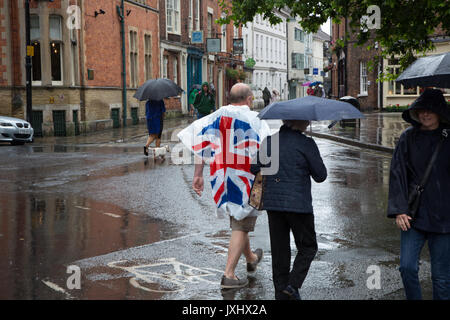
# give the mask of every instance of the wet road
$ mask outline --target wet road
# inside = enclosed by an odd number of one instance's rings
[[[0,145],[0,182],[3,188],[0,192],[0,263],[0,299],[273,299],[270,250],[266,215],[262,214],[251,237],[252,246],[264,248],[265,256],[256,273],[249,276],[249,287],[239,290],[220,291],[219,283],[225,264],[229,233],[228,220],[216,219],[209,183],[201,199],[190,190],[194,165],[174,165],[169,156],[164,160],[143,157],[142,146],[145,140],[145,129],[140,126],[112,138],[107,132],[96,137],[42,139],[34,144],[23,146]],[[404,299],[398,269],[399,233],[392,221],[385,218],[390,155],[351,147],[321,139],[316,140],[329,173],[328,179],[322,184],[313,183],[313,201],[319,250],[301,292],[303,299]],[[425,247],[420,271],[425,298],[431,298],[428,257]],[[67,268],[73,265],[81,267],[81,289],[69,289]],[[372,264],[380,269],[381,288],[369,290],[366,284],[369,275],[366,271]],[[238,275],[246,276],[245,262],[242,258],[237,271]],[[163,137],[166,143],[174,145],[170,138],[173,130],[168,130]],[[172,121],[172,127],[185,126],[184,121]]]

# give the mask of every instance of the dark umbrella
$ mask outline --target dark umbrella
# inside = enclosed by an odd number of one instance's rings
[[[450,88],[450,52],[447,53],[419,58],[413,63],[397,78],[396,82],[403,84],[406,87],[417,87],[415,86],[427,87]]]
[[[360,109],[360,104],[357,98],[350,96],[345,96],[338,99],[341,101],[347,102],[349,103],[356,107],[359,111]]]
[[[159,78],[161,79],[152,79],[147,81],[140,87],[138,89],[134,96],[137,99],[141,101],[150,100],[161,100],[165,98],[179,95],[183,90],[175,83],[169,79],[165,79]]]
[[[349,119],[364,118],[363,114],[351,104],[344,102],[312,96],[307,96],[301,98],[273,103],[262,110],[259,114],[259,118],[264,119],[300,120],[312,120],[316,121],[329,120],[336,120]]]

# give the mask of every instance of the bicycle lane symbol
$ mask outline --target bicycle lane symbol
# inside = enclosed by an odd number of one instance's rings
[[[202,282],[209,284],[218,284],[218,280],[214,281],[212,279],[220,278],[223,271],[212,268],[199,268],[182,263],[173,258],[167,258],[165,259],[160,259],[153,263],[131,266],[123,265],[131,263],[126,260],[122,260],[108,263],[107,265],[112,268],[118,268],[134,275],[128,282],[135,287],[149,292],[162,293],[173,293],[185,291],[187,284],[198,284]]]

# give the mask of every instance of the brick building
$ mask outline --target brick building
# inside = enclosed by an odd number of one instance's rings
[[[30,28],[32,44],[34,48],[32,75],[33,85],[33,126],[38,134],[42,132],[47,135],[61,135],[92,131],[121,125],[123,120],[122,99],[122,52],[121,29],[117,7],[121,5],[121,0],[99,0],[93,1],[71,0],[30,0],[31,22]],[[136,123],[137,119],[145,116],[145,105],[133,98],[136,88],[148,79],[159,77],[159,12],[157,0],[125,0],[124,5],[127,90],[126,124]],[[0,114],[13,116],[26,118],[25,67],[26,48],[25,43],[25,21],[24,0],[0,0],[0,50],[1,54],[0,71]]]
[[[188,95],[193,86],[206,81],[213,85],[216,90],[216,108],[227,103],[227,93],[234,81],[226,78],[226,68],[242,68],[243,63],[240,56],[234,57],[232,53],[233,39],[241,37],[240,28],[236,28],[231,24],[221,26],[215,22],[222,14],[218,1],[208,0],[159,0],[160,13],[166,13],[160,15],[160,32],[161,46],[160,50],[161,70],[161,76],[168,78],[178,83],[185,91],[180,97],[170,99],[169,105],[180,105],[183,113],[187,113],[188,107]],[[219,52],[207,52],[207,38],[220,38],[221,44]],[[193,33],[203,32],[200,44],[193,40]]]
[[[376,56],[379,49],[374,43],[371,43],[373,49],[367,50],[369,43],[363,46],[354,46],[356,37],[357,36],[351,35],[349,40],[343,48],[336,46],[336,40],[344,38],[346,31],[350,33],[349,21],[343,18],[340,24],[332,23],[332,60],[333,64],[332,73],[332,96],[336,97],[351,96],[358,98],[361,106],[361,110],[368,111],[379,108],[379,101],[381,101],[382,93],[381,84],[377,83],[378,69],[381,64],[376,64],[372,70],[369,70],[369,63]]]

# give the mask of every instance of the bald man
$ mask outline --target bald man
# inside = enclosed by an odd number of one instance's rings
[[[262,249],[251,250],[248,233],[254,230],[257,214],[248,204],[244,203],[244,210],[250,212],[248,216],[238,221],[230,214],[230,226],[232,231],[229,244],[227,262],[224,274],[221,283],[221,288],[225,289],[238,288],[248,285],[248,279],[240,279],[235,275],[235,271],[238,261],[243,253],[247,262],[247,271],[252,272],[256,270],[257,264],[261,261],[263,254]],[[253,94],[249,86],[243,83],[237,83],[231,88],[229,98],[230,102],[232,106],[242,106],[243,112],[246,111],[246,107],[251,107],[253,100]],[[204,162],[200,164],[196,164],[192,186],[194,191],[201,196],[204,186],[203,173]]]

